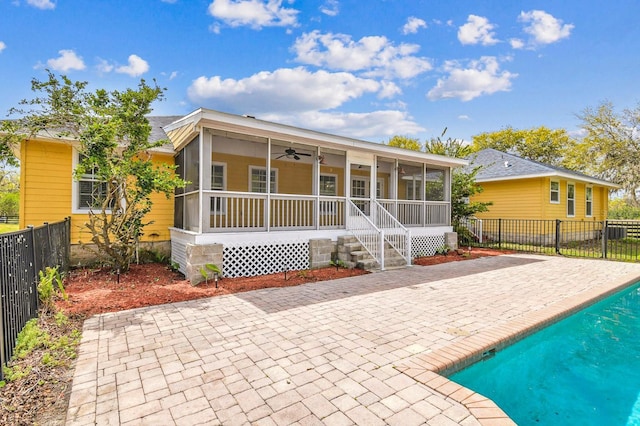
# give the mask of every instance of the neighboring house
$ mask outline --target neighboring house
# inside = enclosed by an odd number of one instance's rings
[[[479,219],[553,219],[579,221],[601,221],[607,219],[609,190],[619,189],[618,185],[580,173],[526,159],[493,149],[485,149],[470,157],[470,167],[483,166],[477,175],[476,182],[482,185],[483,192],[471,197],[473,201],[493,203],[487,212],[476,214]]]
[[[186,188],[178,190],[172,201],[157,195],[149,219],[155,223],[146,228],[143,242],[159,244],[170,239],[172,259],[180,265],[180,270],[191,277],[208,262],[223,266],[224,276],[246,276],[326,265],[337,252],[350,251],[345,240],[337,247],[340,238],[353,234],[384,269],[389,251],[396,251],[407,261],[419,254],[432,254],[445,243],[445,235],[452,230],[450,220],[451,169],[466,165],[468,161],[387,146],[200,108],[185,117],[150,117],[154,140],[168,138],[171,143],[152,152],[155,161],[178,164],[179,175],[189,182]],[[79,159],[75,141],[49,137],[40,137],[24,142],[20,148],[21,169],[21,225],[37,225],[45,221],[51,222],[72,216],[72,242],[89,242],[89,233],[82,228],[86,218],[86,195],[97,182],[87,175],[74,182],[72,172]]]

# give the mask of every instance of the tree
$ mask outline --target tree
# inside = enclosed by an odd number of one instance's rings
[[[151,127],[146,117],[152,111],[151,104],[163,98],[163,90],[156,85],[150,86],[142,79],[136,90],[110,91],[99,89],[91,93],[87,89],[87,82],[73,82],[65,76],[57,76],[48,71],[48,79],[43,81],[32,79],[32,90],[38,94],[34,99],[21,101],[18,108],[13,108],[9,113],[21,116],[12,122],[12,130],[4,141],[29,138],[44,134],[55,137],[72,137],[78,141],[81,160],[74,173],[76,179],[91,171],[103,184],[96,187],[85,226],[90,232],[98,254],[102,255],[114,270],[127,271],[135,256],[136,248],[145,226],[151,223],[144,221],[152,206],[151,193],[162,193],[169,198],[176,187],[183,186],[184,182],[176,176],[174,166],[153,164],[149,149],[162,145],[165,141],[149,142]]]
[[[389,139],[386,145],[390,146],[413,150],[418,151],[422,151],[423,147],[419,140],[420,139],[396,135]]]
[[[633,109],[624,109],[621,114],[616,112],[612,103],[608,102],[603,102],[595,108],[588,107],[577,117],[582,121],[581,127],[585,131],[585,135],[568,157],[568,161],[573,168],[580,169],[586,173],[621,185],[624,192],[631,204],[635,207],[639,207],[637,191],[640,186],[640,103]]]
[[[552,129],[542,126],[537,128],[520,130],[509,127],[499,131],[482,133],[472,137],[472,149],[476,152],[488,148],[510,153],[527,159],[551,165],[567,167],[565,159],[568,152],[572,150],[576,142],[564,129]]]
[[[478,202],[470,201],[470,197],[483,191],[483,187],[476,182],[476,176],[483,166],[477,166],[472,168],[462,168],[454,169],[452,174],[451,205],[451,218],[454,229],[459,230],[461,220],[482,212],[488,211],[489,207],[493,203]],[[472,154],[472,150],[470,146],[463,143],[461,140],[449,138],[443,141],[442,139],[446,132],[446,128],[440,137],[431,139],[425,143],[425,151],[429,153],[443,155],[458,158],[467,158]]]

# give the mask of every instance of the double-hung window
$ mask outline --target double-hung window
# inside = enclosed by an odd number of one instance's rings
[[[585,189],[585,203],[586,201],[585,210],[585,216],[590,217],[593,215],[593,187],[587,186]]]
[[[109,190],[107,182],[100,180],[97,175],[97,170],[94,166],[94,168],[87,170],[83,174],[78,176],[77,182],[75,182],[75,187],[73,201],[73,212],[84,213],[92,209],[101,209],[103,201],[106,199]],[[76,166],[86,159],[86,157],[76,152],[77,156]]]
[[[570,217],[574,217],[575,215],[575,184],[571,183],[567,183],[567,216]]]
[[[251,166],[249,172],[250,172],[249,191],[259,193],[267,193],[267,168],[261,167]],[[277,169],[271,169],[270,176],[270,193],[277,193]]]
[[[337,196],[337,175],[327,174],[321,174],[319,178],[320,179],[319,196]],[[337,210],[337,202],[334,200],[320,200],[320,214],[335,214]]]
[[[211,190],[216,191],[226,191],[226,164],[213,162],[211,165]],[[226,214],[226,197],[211,196],[211,214]]]
[[[550,203],[557,204],[561,203],[560,202],[560,186],[558,181],[551,181],[550,184]]]

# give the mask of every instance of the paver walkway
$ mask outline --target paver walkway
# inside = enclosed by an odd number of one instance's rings
[[[400,364],[475,334],[595,288],[603,291],[640,276],[640,264],[526,255],[508,255],[426,267],[416,267],[294,287],[263,290],[95,316],[86,321],[67,416],[67,425],[205,425],[226,424],[287,425],[291,424],[368,425],[475,425],[479,421],[461,404],[403,373]]]

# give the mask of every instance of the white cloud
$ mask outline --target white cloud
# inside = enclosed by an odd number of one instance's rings
[[[147,62],[139,56],[133,54],[128,57],[128,65],[119,67],[114,70],[118,73],[126,74],[132,77],[136,77],[141,75],[145,73],[149,70],[149,66]]]
[[[361,139],[380,138],[387,139],[392,136],[400,134],[405,135],[415,134],[427,130],[418,124],[405,111],[389,110],[379,110],[370,112],[360,113],[329,112],[315,111],[287,114],[262,114],[258,118],[270,121],[284,123],[299,127],[319,130],[325,132]],[[377,143],[383,140],[372,140]]]
[[[430,61],[425,58],[412,55],[419,50],[419,46],[415,44],[401,44],[396,46],[385,37],[381,36],[370,36],[361,38],[358,42],[352,40],[350,36],[343,34],[334,34],[330,33],[322,34],[318,31],[302,34],[295,42],[292,49],[296,56],[295,60],[302,63],[335,70],[362,71],[366,77],[401,78],[411,78],[433,68]]]
[[[368,93],[374,93],[381,97],[393,91],[389,88],[393,83],[383,84],[371,79],[360,78],[346,72],[332,73],[323,70],[311,72],[303,67],[278,69],[272,72],[264,71],[242,79],[223,79],[218,76],[209,77],[202,76],[193,81],[187,91],[189,99],[194,103],[212,106],[223,105],[225,109],[249,114],[267,112],[291,113],[336,108],[348,101],[358,98]]]
[[[501,91],[510,91],[512,79],[516,78],[517,74],[511,73],[507,71],[500,71],[500,67],[497,58],[490,56],[486,56],[476,60],[470,61],[466,68],[462,66],[457,62],[451,61],[446,62],[444,68],[448,75],[447,77],[439,79],[436,86],[427,93],[427,97],[431,100],[451,98],[457,98],[463,101],[468,101],[480,96],[491,94]]]
[[[66,72],[72,70],[84,70],[86,67],[82,58],[77,55],[73,50],[60,50],[58,53],[61,55],[57,58],[48,59],[47,66],[53,70],[58,71]]]
[[[177,2],[177,0],[160,0],[165,3],[173,4]]]
[[[458,28],[458,38],[461,43],[475,45],[475,44],[490,45],[496,44],[500,41],[494,38],[495,34],[493,30],[495,26],[489,22],[488,18],[475,15],[469,15],[468,18],[467,23]]]
[[[55,8],[56,4],[50,0],[27,0],[27,4],[28,4],[39,9],[46,10],[51,10]]]
[[[523,40],[515,38],[513,38],[508,41],[513,49],[523,49],[525,46],[525,44]]]
[[[462,120],[466,121],[470,120],[470,117],[467,115],[463,114],[456,117],[460,120]]]
[[[269,0],[265,1],[257,0],[215,0],[208,6],[208,13],[215,18],[220,20],[226,23],[232,27],[244,26],[248,26],[255,29],[259,29],[270,26],[297,26],[297,15],[299,11],[295,9],[282,7],[282,0]]]
[[[424,20],[412,16],[408,18],[407,23],[403,26],[402,31],[405,35],[409,34],[413,34],[417,33],[420,28],[427,28],[427,24]]]
[[[325,0],[324,4],[319,7],[320,11],[325,14],[329,16],[337,16],[339,12],[339,4],[338,0]]]
[[[562,20],[556,18],[544,11],[538,10],[534,10],[527,12],[521,12],[518,18],[519,21],[525,24],[524,31],[531,36],[530,44],[535,45],[541,45],[554,43],[564,38],[569,37],[574,25],[572,24],[563,24]]]
[[[96,69],[97,69],[99,73],[110,73],[115,68],[113,64],[110,63],[106,60],[98,58],[98,64],[96,65]]]
[[[4,42],[0,41],[0,53],[4,50],[6,49],[6,44]]]
[[[171,72],[169,76],[169,80],[173,80],[174,79],[178,76],[178,72],[176,71],[172,71],[174,72]]]

